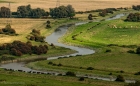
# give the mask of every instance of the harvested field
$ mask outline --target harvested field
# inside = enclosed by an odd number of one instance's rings
[[[112,0],[60,0],[60,5],[66,5],[70,4],[74,6],[72,7],[74,7],[76,11],[81,11],[92,10],[96,9],[111,8],[127,7],[131,7],[133,5],[138,5],[140,2],[140,0],[114,0],[116,1]],[[7,6],[9,5],[5,2],[12,2],[11,5],[11,7],[12,11],[16,11],[16,10],[18,6],[31,4],[32,7],[35,8],[39,7],[45,9],[45,10],[49,10],[49,8],[53,8],[57,6],[56,5],[57,0],[4,0],[4,3],[3,1],[2,3],[3,0],[0,0],[1,3],[0,4],[0,6]]]

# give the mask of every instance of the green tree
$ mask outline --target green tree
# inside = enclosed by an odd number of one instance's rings
[[[11,17],[10,16],[11,14],[9,13],[11,13],[9,8],[5,7],[1,7],[0,10],[0,17],[5,18]]]
[[[67,11],[68,17],[73,18],[75,15],[75,11],[73,7],[71,6],[73,5],[67,5],[66,10],[67,8]]]

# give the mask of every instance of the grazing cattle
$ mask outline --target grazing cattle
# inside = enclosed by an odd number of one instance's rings
[[[115,25],[113,25],[113,28],[117,28],[117,26]]]
[[[118,28],[123,28],[121,26]]]

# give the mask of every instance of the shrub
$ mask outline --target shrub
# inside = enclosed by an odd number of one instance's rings
[[[73,72],[69,71],[65,73],[67,74],[65,75],[70,76],[75,76],[77,75]]]
[[[80,77],[79,80],[80,81],[84,81],[84,77]]]
[[[121,69],[120,73],[124,73],[123,69],[122,71]]]
[[[122,75],[118,75],[115,81],[124,82],[125,80],[123,76]]]
[[[127,52],[127,53],[131,53],[134,54],[136,52],[134,50],[130,50],[128,51]]]
[[[110,51],[112,50],[108,49],[104,52],[112,52]]]
[[[54,63],[52,62],[48,62],[49,65],[52,65]]]
[[[139,46],[136,50],[136,54],[140,54],[140,48]]]
[[[140,75],[140,72],[138,72],[133,75]]]
[[[60,63],[56,66],[62,66],[62,64]]]
[[[88,67],[87,70],[93,70],[95,68],[91,67]]]
[[[109,73],[109,75],[112,75],[112,73]]]

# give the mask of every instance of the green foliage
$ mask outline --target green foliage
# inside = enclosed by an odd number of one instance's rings
[[[129,50],[126,52],[134,54],[136,52],[133,50]]]
[[[49,20],[45,23],[47,23],[46,26],[46,28],[51,28],[50,22],[51,23]]]
[[[133,75],[140,75],[140,72],[138,72]]]
[[[87,70],[93,70],[95,68],[91,67],[88,67]]]
[[[114,81],[124,82],[125,80],[123,76],[122,75],[118,75],[116,80]]]
[[[45,37],[40,35],[40,30],[33,29],[29,38],[27,36],[28,39],[33,41],[40,42],[45,42],[44,39]]]
[[[5,28],[0,29],[0,34],[4,34],[9,35],[16,34],[16,31],[12,28],[11,27],[10,23],[9,25],[8,23],[5,27]]]
[[[126,17],[128,18],[124,21],[136,22],[140,22],[140,13],[131,13]]]
[[[0,18],[9,18],[11,14],[10,9],[6,7],[1,7],[0,10]]]
[[[7,43],[0,46],[0,51],[1,55],[6,54],[8,54],[18,56],[22,56],[24,54],[31,54],[29,55],[34,54],[40,55],[41,54],[46,54],[48,50],[48,46],[46,45],[32,46],[32,44],[28,42],[26,43],[19,41],[14,41],[11,43]],[[4,58],[1,59],[4,60],[7,58],[8,57],[4,57]]]
[[[135,5],[137,6],[134,5],[133,4],[132,9],[137,10],[139,11],[140,9],[140,5]]]
[[[28,6],[19,6],[17,9],[17,17],[22,18],[27,18],[25,17],[34,18],[39,18],[45,16],[49,17],[47,16],[49,16],[49,12],[45,12],[45,10],[40,8],[33,9],[32,10],[31,5],[26,5]]]
[[[84,77],[80,77],[79,80],[80,81],[84,81],[85,80]]]
[[[140,48],[139,46],[136,50],[136,53],[139,54],[140,54]]]
[[[66,76],[75,76],[77,75],[73,72],[70,71],[66,72]]]
[[[75,12],[74,8],[70,5],[66,5],[68,6],[61,6],[54,8],[50,8],[50,15],[54,18],[67,18],[65,17],[73,18],[74,15],[75,17]]]
[[[108,49],[104,52],[111,52],[111,49]]]
[[[92,19],[93,15],[91,14],[89,14],[88,17],[89,20],[93,20],[93,17]]]

